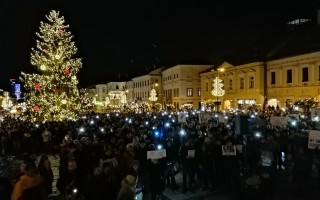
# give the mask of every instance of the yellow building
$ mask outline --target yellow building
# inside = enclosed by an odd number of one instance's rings
[[[320,101],[320,51],[311,53],[298,55],[280,59],[272,60],[266,62],[267,66],[267,90],[268,104],[270,105],[284,107],[287,100],[293,102],[301,98],[315,98]]]
[[[187,104],[193,106],[193,108],[198,109],[201,101],[201,86],[200,81],[199,72],[209,69],[212,65],[177,65],[166,69],[162,71],[163,99],[163,104],[167,106],[172,104],[176,109],[180,109],[183,105]]]
[[[262,105],[264,100],[264,67],[263,62],[255,62],[247,64],[235,66],[227,62],[225,62],[220,65],[216,67],[206,71],[200,73],[201,79],[201,94],[202,92],[201,100],[204,105],[212,105],[213,102],[220,101],[222,110],[231,109],[245,109],[249,106],[253,104],[258,104]],[[226,93],[222,96],[218,97],[212,95],[213,85],[213,80],[217,77],[219,77],[224,85],[223,89]]]

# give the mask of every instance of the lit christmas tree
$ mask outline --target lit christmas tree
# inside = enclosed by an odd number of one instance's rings
[[[65,21],[63,16],[59,17],[59,12],[55,11],[52,11],[46,16],[48,23],[40,22],[40,33],[36,33],[39,39],[36,46],[38,49],[32,48],[31,57],[31,63],[41,74],[27,74],[23,72],[21,79],[24,83],[24,86],[26,90],[25,99],[27,106],[26,119],[32,121],[60,121],[66,119],[77,119],[80,114],[91,106],[90,101],[86,96],[83,91],[79,91],[77,87],[78,81],[76,75],[82,66],[82,62],[80,58],[73,58],[77,51],[74,42],[72,41],[73,37],[69,31],[67,31],[70,25],[64,25]]]

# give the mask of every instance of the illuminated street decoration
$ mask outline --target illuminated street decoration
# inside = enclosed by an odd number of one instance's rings
[[[149,100],[153,102],[158,100],[157,94],[155,89],[153,89],[150,91],[150,95]]]
[[[10,110],[10,109],[13,105],[12,101],[9,96],[8,93],[5,93],[3,98],[2,100],[1,107],[6,110]]]
[[[51,11],[46,17],[49,22],[40,22],[40,31],[36,33],[38,38],[36,48],[32,48],[31,55],[31,63],[39,73],[29,74],[22,72],[21,82],[24,82],[24,86],[26,91],[25,98],[27,111],[28,115],[23,116],[26,120],[35,121],[61,121],[65,119],[77,119],[81,113],[87,110],[92,105],[92,101],[88,98],[86,96],[84,91],[79,91],[77,87],[78,83],[78,80],[76,76],[82,66],[82,62],[80,58],[73,58],[77,51],[77,49],[73,41],[73,35],[68,31],[69,25],[65,25],[65,21],[63,16],[59,16],[59,11]]]
[[[223,84],[221,79],[218,77],[216,77],[213,81],[212,85],[213,87],[212,91],[211,92],[212,95],[215,96],[219,97],[224,96],[225,92],[225,90],[223,88],[224,84]]]

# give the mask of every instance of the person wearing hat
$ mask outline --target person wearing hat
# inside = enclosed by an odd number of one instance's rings
[[[122,180],[121,184],[121,188],[118,195],[117,200],[134,200],[135,194],[136,179],[135,178],[133,175],[128,175]]]

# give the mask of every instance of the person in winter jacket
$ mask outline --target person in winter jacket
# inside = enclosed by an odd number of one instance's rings
[[[134,200],[136,189],[135,190],[136,181],[135,177],[131,175],[127,175],[122,181],[121,184],[121,188],[118,195],[117,200]]]

